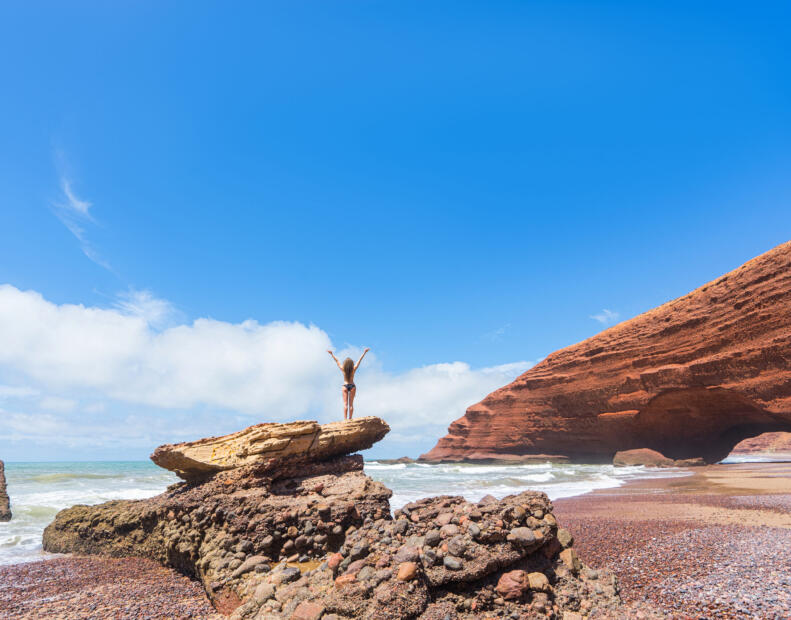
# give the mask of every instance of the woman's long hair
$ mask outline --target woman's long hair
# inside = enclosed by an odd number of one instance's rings
[[[353,379],[354,369],[354,363],[351,358],[347,357],[344,361],[342,366],[343,368],[343,372],[346,383],[352,383]]]

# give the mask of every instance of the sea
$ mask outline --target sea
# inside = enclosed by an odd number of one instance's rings
[[[42,551],[42,532],[59,510],[78,504],[96,504],[115,499],[142,499],[156,495],[180,480],[175,475],[147,461],[129,462],[82,462],[6,463],[6,475],[13,516],[11,522],[0,522],[0,565],[33,561],[55,556]],[[391,508],[396,509],[412,501],[434,495],[461,495],[471,501],[477,501],[487,494],[499,498],[528,489],[546,492],[551,499],[573,496],[599,489],[616,487],[636,478],[683,476],[689,474],[685,470],[597,465],[544,463],[513,465],[433,464],[414,463],[388,464],[375,461],[365,461],[366,474],[392,488]]]

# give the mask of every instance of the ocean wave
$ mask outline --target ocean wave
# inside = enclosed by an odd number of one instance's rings
[[[402,470],[407,468],[407,464],[403,463],[393,464],[381,464],[373,461],[365,463],[364,467],[365,469],[380,470]]]
[[[58,506],[38,505],[21,505],[23,506],[13,507],[13,515],[17,518],[21,518],[25,516],[34,519],[53,517],[62,508]]]
[[[29,480],[36,482],[48,484],[72,480],[81,479],[95,480],[98,479],[114,479],[125,478],[125,474],[104,474],[82,473],[53,473],[30,476]]]
[[[522,471],[544,471],[552,468],[552,463],[547,463],[491,465],[478,465],[458,463],[459,464],[442,464],[434,466],[445,472],[471,475],[482,474],[492,475],[493,474],[512,474]]]

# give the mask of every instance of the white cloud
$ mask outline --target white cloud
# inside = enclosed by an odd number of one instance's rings
[[[603,309],[601,312],[588,317],[599,322],[605,325],[613,324],[617,322],[620,316],[619,312],[615,312],[608,309]]]
[[[89,241],[84,227],[88,224],[94,224],[95,221],[90,213],[92,203],[77,197],[68,178],[62,177],[60,181],[62,196],[60,200],[52,203],[53,210],[58,218],[75,237],[79,241],[81,249],[87,258],[111,272],[113,268],[100,256]]]
[[[61,431],[52,424],[73,408],[68,437],[97,431],[98,426],[126,429],[118,420],[90,423],[91,414],[99,415],[107,403],[116,403],[110,410],[134,410],[140,434],[157,425],[161,433],[176,427],[164,418],[178,419],[182,433],[189,420],[201,418],[200,429],[222,433],[255,421],[276,421],[311,418],[326,421],[341,418],[341,375],[326,353],[332,344],[328,335],[317,326],[283,321],[261,324],[251,319],[237,324],[208,319],[156,329],[156,321],[172,315],[172,306],[147,292],[134,292],[111,308],[52,303],[35,292],[0,284],[0,378],[13,376],[28,386],[11,396],[22,397],[32,388],[43,397],[39,406],[53,413],[40,412],[36,437],[50,429],[55,437]],[[385,371],[372,351],[366,358],[357,377],[356,415],[378,415],[388,420],[394,430],[393,438],[419,435],[440,437],[449,423],[492,390],[506,384],[532,364],[524,362],[474,369],[462,362],[435,364],[400,372]],[[17,417],[14,431],[19,435],[25,419]],[[340,351],[339,356],[359,354],[359,350]]]
[[[13,399],[20,399],[33,397],[39,395],[39,391],[35,389],[25,386],[16,386],[0,385],[0,400]]]
[[[66,416],[49,413],[21,413],[0,410],[0,440],[15,442],[22,442],[26,441],[48,446],[54,445],[85,449],[137,446],[147,451],[156,443],[148,432],[151,426],[151,420],[138,424],[129,424],[127,420],[110,420],[98,421],[90,419],[76,420]]]
[[[317,404],[317,384],[330,380],[332,371],[324,351],[331,345],[328,336],[319,328],[298,323],[279,322],[263,325],[251,320],[236,324],[206,319],[157,331],[150,326],[146,317],[117,310],[67,304],[55,305],[34,292],[24,292],[8,285],[1,285],[0,293],[0,365],[24,374],[48,390],[86,390],[119,400],[167,408],[184,408],[205,405],[258,414],[278,412],[281,418],[304,412]]]
[[[395,431],[428,426],[441,429],[443,436],[449,423],[462,415],[466,409],[492,391],[508,383],[533,365],[527,361],[473,370],[468,364],[461,362],[435,364],[413,369],[402,373],[389,373],[375,367],[370,370],[360,369],[360,392],[355,401],[355,408],[366,415],[376,415],[385,419]],[[338,409],[342,410],[339,400]]]
[[[39,406],[44,410],[60,412],[66,412],[73,411],[77,406],[77,401],[72,399],[55,396],[48,396],[43,398],[39,402]]]

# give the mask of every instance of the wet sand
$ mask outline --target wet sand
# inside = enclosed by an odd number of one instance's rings
[[[220,619],[209,603],[200,584],[172,570],[164,568],[150,560],[134,558],[107,558],[76,556],[0,567],[0,618],[4,620],[72,620],[103,619],[126,620],[159,619]]]
[[[554,502],[557,519],[576,537],[575,546],[585,561],[593,566],[610,568],[617,574],[627,608],[626,617],[638,617],[638,609],[671,618],[743,618],[788,619],[791,614],[791,463],[752,463],[708,466],[692,469],[689,477],[640,480],[623,486]]]

